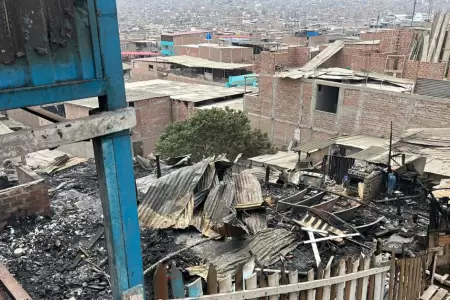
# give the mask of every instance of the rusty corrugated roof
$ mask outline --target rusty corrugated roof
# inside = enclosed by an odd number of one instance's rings
[[[264,201],[263,200],[261,186],[257,179],[249,170],[246,170],[233,178],[236,190],[235,201],[235,206],[236,210],[247,210],[261,207]],[[267,223],[265,211],[258,210],[256,211],[244,211],[240,214],[242,215],[242,220],[246,225],[250,233],[255,234],[258,232],[267,228]]]
[[[246,170],[241,173],[233,177],[234,182],[236,190],[236,198],[235,196],[236,209],[253,207],[256,205],[261,206],[263,202],[262,192],[260,184],[255,176],[248,170]]]
[[[194,207],[194,191],[200,181],[202,181],[202,188],[206,187],[209,183],[210,187],[214,181],[213,171],[207,168],[214,168],[211,157],[202,161],[192,166],[185,167],[153,181],[150,184],[147,192],[142,202],[138,208],[138,214],[140,222],[145,226],[156,229],[173,227],[176,228],[185,228],[189,226],[193,215]]]

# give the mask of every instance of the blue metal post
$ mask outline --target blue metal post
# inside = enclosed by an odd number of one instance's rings
[[[114,135],[101,137],[94,140],[94,148],[100,187],[100,193],[103,205],[106,241],[107,240],[111,279],[114,299],[121,299],[122,293],[143,283],[143,272],[140,242],[140,234],[137,213],[137,206],[135,184],[132,163],[131,143],[130,132],[126,131]],[[101,110],[114,110],[127,106],[123,79],[116,7],[116,2],[108,0],[96,0],[96,9],[98,20],[98,28],[102,67],[106,81],[106,96],[99,97],[100,106]]]

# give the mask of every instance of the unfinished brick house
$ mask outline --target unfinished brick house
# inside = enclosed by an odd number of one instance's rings
[[[316,138],[326,138],[341,134],[362,134],[371,136],[388,137],[390,130],[390,121],[393,121],[394,134],[398,134],[405,129],[417,127],[447,127],[450,122],[450,103],[448,99],[390,91],[389,88],[383,89],[327,80],[302,78],[296,79],[263,75],[260,79],[260,90],[258,94],[244,95],[244,108],[253,126],[269,134],[274,144],[280,147],[285,146],[293,140],[295,128],[299,127],[301,132],[301,141],[306,141]]]
[[[390,121],[393,121],[395,135],[406,129],[417,127],[448,127],[450,120],[450,95],[445,87],[449,86],[447,79],[448,63],[443,61],[437,62],[429,62],[409,59],[415,39],[420,32],[417,28],[403,30],[386,30],[363,38],[367,39],[353,44],[331,45],[335,48],[324,57],[326,46],[314,49],[300,46],[289,47],[288,51],[275,53],[262,52],[255,65],[260,75],[259,80],[260,91],[244,97],[244,108],[253,126],[269,134],[274,144],[279,147],[287,146],[294,138],[294,130],[299,127],[301,141],[331,137],[340,134],[361,134],[380,137],[388,137],[390,130]],[[354,72],[347,78],[346,72]],[[367,40],[374,37],[380,40]]]
[[[362,34],[360,42],[349,43],[317,67],[324,68],[337,67],[360,71],[384,73],[398,77],[412,79],[424,78],[440,80],[448,77],[447,67],[447,61],[435,62],[428,62],[409,59],[413,45],[415,40],[422,30],[420,29],[402,29],[400,30],[384,30],[378,33]],[[255,61],[255,68],[259,73],[272,74],[281,70],[298,67],[302,67],[304,64],[324,50],[328,46],[324,45],[319,47],[313,48],[305,46],[290,46],[288,51],[273,53],[263,51]],[[375,38],[370,41],[369,38]]]

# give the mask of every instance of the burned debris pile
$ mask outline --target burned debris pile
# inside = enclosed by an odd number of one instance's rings
[[[266,181],[260,180],[264,170],[251,169],[234,172],[233,165],[224,159],[208,158],[194,165],[185,167],[159,179],[153,178],[147,182],[148,190],[139,207],[140,225],[153,229],[185,229],[194,227],[204,236],[218,238],[187,250],[202,258],[203,264],[182,270],[186,276],[199,276],[205,279],[210,265],[214,265],[219,279],[232,275],[238,266],[256,259],[266,268],[279,269],[294,269],[304,274],[313,267],[320,267],[333,256],[335,264],[341,259],[358,259],[363,255],[371,255],[378,248],[387,253],[395,249],[398,256],[413,257],[425,253],[425,237],[428,225],[427,212],[427,202],[424,192],[412,195],[403,194],[399,191],[391,195],[383,190],[385,171],[379,166],[355,165],[340,185],[321,172],[314,169],[289,172],[277,172],[279,177],[270,182],[272,169],[267,171]],[[178,262],[167,259],[167,267]],[[274,250],[265,249],[268,243]]]
[[[158,262],[164,265],[168,275],[171,268],[177,268],[188,283],[200,279],[207,280],[208,271],[213,264],[218,278],[235,277],[235,271],[244,265],[251,269],[294,270],[304,277],[311,268],[320,268],[329,262],[336,266],[342,259],[354,261],[378,251],[388,254],[394,249],[398,257],[414,257],[424,253],[429,222],[428,213],[429,200],[423,188],[409,187],[388,192],[384,170],[380,167],[355,164],[339,184],[321,170],[313,168],[289,171],[268,171],[255,168],[238,168],[224,157],[211,157],[194,164],[186,156],[159,163],[159,158],[137,158],[135,165],[137,172],[138,215],[141,227],[141,241],[147,296],[153,296],[153,273]],[[94,163],[90,161],[50,174],[42,174],[50,188],[52,217],[30,217],[5,228],[0,238],[0,260],[34,299],[111,299],[107,252],[104,238],[102,212]],[[418,185],[415,178],[411,184]]]

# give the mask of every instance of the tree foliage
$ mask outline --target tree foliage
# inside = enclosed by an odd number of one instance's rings
[[[191,154],[192,159],[195,161],[214,155],[226,154],[231,161],[241,152],[245,158],[273,152],[272,147],[267,135],[258,130],[252,129],[248,117],[242,112],[233,110],[228,108],[224,109],[213,108],[213,109],[198,110],[193,117],[185,121],[170,124],[157,142],[157,151],[164,157],[170,157]]]

